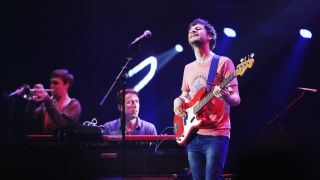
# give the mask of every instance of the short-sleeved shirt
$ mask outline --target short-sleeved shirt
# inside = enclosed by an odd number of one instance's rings
[[[139,118],[138,117],[137,124],[137,125],[133,131],[129,133],[126,132],[126,135],[157,135],[157,132],[155,127],[154,124],[151,123],[146,121]],[[122,133],[121,128],[120,130],[121,124],[121,119],[119,118],[114,120],[113,120],[104,124],[104,129],[105,127],[103,134],[110,135],[121,135]]]
[[[203,135],[222,136],[226,136],[230,137],[230,130],[231,126],[230,121],[230,106],[226,102],[221,99],[214,97],[197,113],[197,117],[203,120],[198,132],[196,133]],[[205,87],[208,79],[208,74],[212,60],[205,63],[198,63],[196,60],[186,65],[184,71],[182,86],[181,90],[189,93],[192,99],[200,89],[200,88]],[[219,84],[232,73],[234,72],[235,68],[232,60],[226,57],[221,56],[218,65],[217,72],[215,76],[214,82],[214,86]],[[226,87],[230,87],[238,92],[238,85],[237,78],[234,78]]]

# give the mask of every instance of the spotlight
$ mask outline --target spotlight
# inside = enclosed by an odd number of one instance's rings
[[[224,28],[224,30],[223,30],[225,35],[229,37],[233,37],[231,38],[236,37],[236,33],[235,30],[234,30],[230,28]]]
[[[304,38],[306,38],[311,39],[312,37],[312,35],[311,31],[310,31],[306,29],[300,29],[300,35]]]
[[[175,50],[178,52],[182,52],[183,51],[183,47],[179,44],[178,43],[175,47]]]

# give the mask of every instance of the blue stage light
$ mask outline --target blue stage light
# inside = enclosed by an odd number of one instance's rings
[[[300,29],[300,35],[304,38],[306,38],[311,39],[312,37],[312,35],[311,31],[310,31],[306,29]]]
[[[178,43],[175,47],[175,50],[178,52],[182,52],[183,51],[183,47],[179,44]]]
[[[234,30],[230,28],[224,28],[224,30],[223,30],[225,35],[229,37],[233,37],[232,38],[236,37],[236,33],[235,30]]]

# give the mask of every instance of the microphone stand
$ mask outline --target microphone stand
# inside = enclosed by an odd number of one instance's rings
[[[126,60],[127,60],[125,64],[122,68],[115,80],[110,88],[107,93],[101,101],[100,103],[101,107],[104,103],[107,97],[111,91],[114,87],[117,82],[121,82],[122,96],[122,100],[121,105],[122,103],[121,115],[120,120],[121,118],[121,125],[120,130],[121,128],[122,141],[121,139],[122,145],[121,158],[122,170],[121,168],[122,177],[126,177],[126,150],[125,131],[126,122],[125,117],[125,92],[126,76],[125,72],[127,69],[130,62],[132,61],[133,57],[138,50],[140,50],[140,46],[141,46],[139,43],[134,46],[129,46],[130,55],[127,58],[126,56]]]
[[[120,72],[111,86],[106,94],[100,102],[99,104],[101,107],[104,103],[106,99],[110,93],[112,89],[113,89],[117,82],[121,81],[120,80],[124,83],[121,84],[124,84],[125,82],[126,77],[125,73],[124,73],[127,68],[128,64],[131,62],[132,58],[132,56],[131,58],[130,56],[126,58],[127,62],[125,64],[122,68]]]
[[[301,99],[302,99],[305,93],[306,92],[302,92],[301,94],[293,99],[291,103],[286,106],[281,112],[274,116],[272,120],[267,123],[266,126],[270,126],[277,122],[279,118],[280,117],[282,117],[280,116],[289,110],[289,109]],[[280,127],[278,128],[282,129],[283,128],[279,125]]]

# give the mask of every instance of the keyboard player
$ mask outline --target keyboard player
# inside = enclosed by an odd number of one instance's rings
[[[118,102],[118,109],[121,113],[123,109],[125,110],[125,119],[126,123],[125,128],[125,134],[128,135],[157,135],[157,131],[155,127],[155,125],[150,122],[143,120],[139,117],[140,101],[138,92],[132,89],[125,89],[124,93],[125,97],[124,101],[124,109],[122,103],[123,101],[123,93],[122,89],[118,94],[117,96]],[[104,130],[103,134],[108,135],[121,135],[122,133],[120,126],[121,128],[121,118],[117,118],[117,119],[111,121],[104,124]]]

